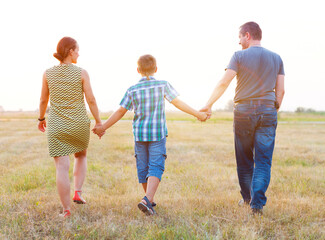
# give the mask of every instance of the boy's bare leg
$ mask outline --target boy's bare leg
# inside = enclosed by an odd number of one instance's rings
[[[143,187],[145,193],[146,193],[147,187],[147,181],[146,183],[142,183],[142,187]]]
[[[154,195],[155,195],[157,189],[160,182],[159,178],[152,176],[151,175],[148,179],[146,191],[146,196],[149,200],[152,203],[154,199]],[[146,204],[145,200],[142,200],[143,203]]]

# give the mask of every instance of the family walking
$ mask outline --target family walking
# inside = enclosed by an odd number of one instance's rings
[[[62,216],[67,217],[71,215],[69,168],[70,164],[69,155],[74,154],[75,159],[73,172],[74,178],[74,193],[73,201],[80,204],[86,203],[82,196],[82,186],[85,179],[87,168],[87,151],[90,133],[90,121],[88,117],[84,101],[84,95],[95,122],[95,127],[91,130],[101,138],[107,130],[123,117],[128,110],[134,111],[133,130],[135,145],[135,153],[138,178],[144,190],[144,197],[138,202],[138,208],[147,215],[156,215],[154,197],[160,183],[165,166],[166,155],[166,138],[168,134],[165,113],[165,99],[182,111],[195,117],[201,121],[205,121],[211,117],[213,104],[221,97],[234,77],[237,76],[236,93],[234,99],[234,135],[237,171],[242,198],[238,205],[250,205],[253,214],[261,214],[267,199],[265,195],[270,181],[272,160],[277,122],[277,112],[281,104],[284,94],[284,70],[282,61],[279,55],[266,49],[261,46],[262,31],[256,22],[248,22],[240,27],[239,40],[242,50],[234,53],[221,80],[218,82],[207,103],[200,111],[194,109],[178,98],[178,93],[168,81],[155,79],[154,75],[157,71],[156,59],[150,55],[141,56],[137,62],[139,75],[143,76],[137,83],[127,89],[120,103],[119,109],[113,113],[106,122],[102,123],[87,71],[75,65],[79,56],[79,46],[74,39],[67,37],[60,40],[57,47],[57,52],[53,54],[61,63],[45,71],[43,77],[38,128],[43,132],[47,129],[49,153],[54,159],[56,167],[56,182],[58,191],[63,208]],[[45,118],[46,108],[50,99],[50,109],[47,123]]]

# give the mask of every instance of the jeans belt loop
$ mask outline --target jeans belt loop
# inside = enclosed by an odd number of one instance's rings
[[[275,102],[271,100],[265,100],[257,99],[259,100],[254,100],[250,99],[252,100],[247,100],[239,101],[235,103],[235,106],[239,104],[243,104],[256,105],[266,105],[270,106],[275,107]]]

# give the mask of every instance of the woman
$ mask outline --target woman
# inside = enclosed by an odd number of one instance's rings
[[[59,42],[57,46],[57,53],[52,54],[60,61],[60,64],[51,68],[46,70],[43,76],[43,81],[39,108],[40,112],[38,126],[39,130],[44,132],[47,125],[45,118],[45,112],[50,98],[50,107],[47,132],[49,151],[50,156],[54,157],[56,168],[56,182],[58,191],[63,208],[63,212],[62,216],[67,217],[71,215],[70,211],[71,203],[70,199],[69,160],[69,154],[74,154],[75,159],[74,168],[74,182],[75,194],[72,201],[81,204],[87,203],[81,196],[81,189],[85,178],[87,167],[87,149],[89,141],[90,129],[90,123],[85,106],[84,99],[84,94],[90,110],[96,121],[96,126],[101,126],[97,104],[91,88],[89,76],[86,70],[76,66],[73,64],[77,63],[79,47],[76,41],[72,38],[68,37],[64,37]]]

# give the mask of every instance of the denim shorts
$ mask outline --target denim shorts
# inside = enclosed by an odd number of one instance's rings
[[[165,159],[167,158],[166,151],[166,138],[164,138],[159,141],[146,141],[148,142],[135,141],[135,153],[137,170],[139,183],[146,183],[148,177],[152,176],[157,177],[160,181],[165,168]]]

